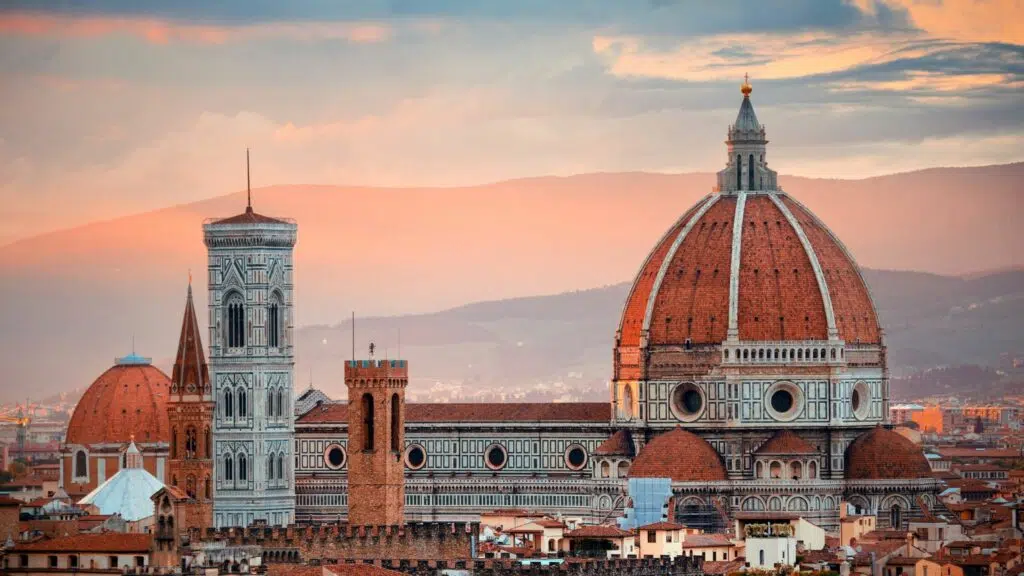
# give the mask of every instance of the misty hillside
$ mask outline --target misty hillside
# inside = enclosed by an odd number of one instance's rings
[[[374,341],[383,353],[397,355],[400,335],[402,357],[410,361],[414,377],[413,392],[421,392],[438,379],[466,381],[466,389],[492,391],[558,381],[578,381],[574,391],[586,390],[594,400],[606,398],[604,383],[611,377],[612,342],[629,284],[621,283],[609,287],[555,295],[470,304],[434,314],[356,319],[357,342]],[[998,367],[1009,357],[1024,355],[1024,270],[1007,271],[973,278],[950,277],[923,273],[868,270],[864,271],[886,330],[893,376],[907,375],[936,366],[970,364]],[[344,396],[341,362],[351,356],[351,323],[347,321],[335,326],[308,327],[298,332],[298,347],[305,352],[299,364],[306,370],[313,369],[315,384],[334,396]],[[538,391],[533,398],[551,398]],[[361,345],[356,354],[366,355]]]
[[[655,242],[682,213],[710,190],[714,175],[624,173],[534,178],[461,188],[374,188],[298,185],[254,189],[256,211],[295,218],[300,226],[295,254],[296,314],[298,327],[329,326],[345,320],[354,309],[361,316],[392,316],[448,309],[468,302],[503,301],[402,319],[403,354],[416,352],[420,376],[438,379],[467,373],[481,383],[514,381],[574,372],[571,382],[605,377],[623,282],[632,278]],[[167,365],[176,347],[189,269],[194,272],[197,309],[206,306],[205,256],[201,228],[204,218],[237,214],[244,205],[244,193],[235,194],[39,236],[0,247],[0,359],[7,368],[0,398],[31,388],[45,395],[86,385],[135,343],[137,350]],[[832,180],[779,177],[787,191],[810,207],[844,242],[861,265],[871,268],[932,271],[948,276],[892,276],[891,296],[878,296],[893,339],[904,333],[907,343],[892,358],[913,367],[942,364],[952,355],[991,358],[1013,341],[1012,327],[1003,328],[1014,301],[1019,279],[1011,276],[963,281],[951,276],[1024,265],[1024,239],[1019,222],[1024,163],[999,166],[937,169],[859,180]],[[315,359],[351,354],[333,333],[314,338],[319,328],[307,328],[297,349],[299,380],[333,378],[331,364]],[[395,320],[382,320],[357,333],[361,350],[371,338],[385,339]],[[509,300],[525,294],[556,294],[593,286],[613,286],[605,290],[534,300]]]

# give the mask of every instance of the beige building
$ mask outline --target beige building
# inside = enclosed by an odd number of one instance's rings
[[[83,534],[33,542],[17,544],[5,558],[4,573],[14,576],[27,576],[63,574],[71,575],[91,571],[121,571],[126,568],[137,569],[149,567],[152,534],[97,533],[93,534]]]
[[[743,548],[734,544],[725,534],[695,534],[686,536],[682,544],[683,552],[685,556],[700,556],[707,562],[725,561],[734,560],[741,556]]]
[[[637,528],[638,537],[637,542],[640,558],[658,558],[664,556],[674,558],[683,554],[682,547],[686,527],[680,524],[665,522],[657,522]]]

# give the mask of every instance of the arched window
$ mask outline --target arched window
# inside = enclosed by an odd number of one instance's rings
[[[736,163],[736,179],[737,190],[742,190],[742,156],[737,154]]]
[[[364,393],[361,400],[362,405],[363,421],[364,426],[363,431],[363,450],[370,451],[374,450],[374,404],[372,395],[368,393]]]
[[[283,462],[284,462],[283,454],[279,454],[277,458],[277,476],[278,480],[284,480],[284,466]]]
[[[225,455],[224,468],[224,481],[234,481],[233,466],[233,459],[231,454]]]
[[[196,430],[193,426],[189,426],[186,428],[185,443],[185,459],[193,459],[197,457],[197,442],[198,444]]]
[[[247,481],[248,475],[248,465],[246,457],[243,453],[238,456],[238,479],[243,482]]]
[[[803,475],[803,468],[801,462],[796,461],[791,463],[791,477],[795,480],[801,479]]]
[[[234,397],[233,393],[231,389],[226,389],[224,393],[224,416],[227,418],[234,418]]]
[[[782,477],[782,468],[780,462],[772,462],[770,465],[770,478],[774,479],[778,479]]]
[[[815,479],[817,476],[817,466],[816,462],[812,460],[808,465],[808,479]]]
[[[170,459],[177,459],[180,457],[177,450],[178,441],[177,440],[177,429],[172,427],[170,438]]]
[[[247,396],[246,392],[244,388],[238,388],[238,416],[243,419],[247,417]]]
[[[225,300],[226,316],[225,321],[226,329],[225,337],[228,348],[237,348],[245,346],[245,315],[244,302],[242,296],[237,292],[230,292]]]
[[[210,477],[207,475],[204,482],[204,494],[206,499],[211,499],[211,486]]]
[[[279,389],[276,395],[276,415],[279,417],[283,417],[284,411],[284,396],[283,391]]]
[[[186,483],[185,490],[187,495],[191,498],[195,498],[196,492],[196,488],[195,484],[196,480],[193,475],[188,475],[186,478]]]
[[[204,448],[203,452],[202,457],[209,458],[213,452],[212,448],[211,435],[210,427],[206,427],[204,433]]]
[[[600,478],[609,478],[611,474],[611,467],[609,461],[602,461],[600,468]]]
[[[748,178],[749,190],[755,190],[754,182],[755,184],[754,155],[752,154],[749,155],[748,174]]]
[[[279,294],[275,292],[271,297],[267,312],[267,342],[269,347],[274,348],[280,347],[281,343],[281,331],[282,321],[281,323],[282,308],[280,304],[281,300]]]
[[[632,417],[633,411],[633,395],[631,386],[627,384],[623,390],[623,399],[622,406],[620,411],[622,416],[627,419]]]
[[[391,399],[391,425],[390,429],[391,437],[391,450],[397,452],[401,449],[400,444],[401,440],[400,417],[400,403],[398,393],[393,393]]]
[[[889,517],[890,523],[890,529],[897,530],[901,529],[902,525],[902,512],[901,508],[898,504],[894,504],[890,509]]]
[[[630,466],[629,462],[625,461],[619,461],[617,468],[617,478],[627,478]]]
[[[87,456],[85,452],[80,450],[75,455],[75,460],[74,473],[75,477],[85,477],[88,475]]]
[[[275,479],[274,456],[272,453],[267,456],[267,474],[268,480],[272,481]]]
[[[755,463],[755,478],[759,479],[763,477],[764,471],[762,462],[759,461]]]

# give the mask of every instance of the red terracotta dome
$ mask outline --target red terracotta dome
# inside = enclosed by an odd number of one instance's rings
[[[711,445],[695,434],[678,427],[654,438],[644,447],[630,468],[629,474],[630,478],[670,478],[675,482],[718,481],[727,479],[726,469],[719,455]]]
[[[880,330],[871,297],[856,263],[825,225],[791,197],[780,191],[745,196],[741,210],[738,194],[718,193],[708,196],[686,213],[654,247],[635,279],[621,318],[619,344],[624,347],[640,347],[646,331],[646,346],[694,344],[719,344],[726,340],[729,331],[731,298],[735,298],[736,335],[740,341],[789,341],[828,340],[831,322],[839,338],[849,343],[880,344]],[[738,265],[733,271],[734,240],[739,240]],[[731,292],[734,271],[738,281],[734,297]],[[738,216],[743,217],[741,226],[734,225]]]
[[[88,446],[107,443],[128,443],[134,435],[135,441],[144,444],[159,442],[169,442],[170,435],[166,405],[169,394],[169,377],[144,359],[133,355],[119,360],[92,383],[77,404],[68,427],[65,440],[67,444]]]
[[[876,427],[861,435],[850,444],[845,453],[845,478],[851,480],[914,479],[932,477],[932,471],[920,447],[898,433],[881,427]]]

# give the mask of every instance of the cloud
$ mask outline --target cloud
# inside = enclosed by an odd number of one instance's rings
[[[90,39],[120,35],[132,37],[154,44],[186,43],[216,45],[232,42],[247,42],[279,38],[286,38],[294,41],[311,40],[341,40],[358,44],[384,42],[392,36],[392,27],[386,23],[364,22],[294,23],[281,22],[239,25],[218,25],[187,23],[149,18],[102,16],[75,16],[25,12],[21,13],[0,13],[0,34],[16,36],[42,36],[58,38],[83,38]]]
[[[910,23],[930,36],[967,42],[979,42],[1024,43],[1024,7],[1019,0],[851,0],[864,14],[875,15],[881,9],[895,10],[905,13]]]

